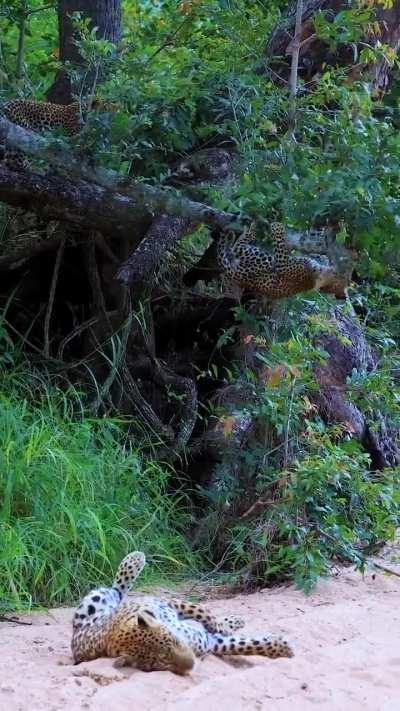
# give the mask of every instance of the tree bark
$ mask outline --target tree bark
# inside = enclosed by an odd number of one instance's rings
[[[133,288],[135,292],[141,289],[146,283],[148,284],[158,266],[170,251],[176,246],[177,242],[194,229],[195,225],[187,218],[172,217],[167,215],[162,215],[155,219],[139,246],[128,259],[121,266],[118,271],[117,279],[124,284]]]
[[[40,135],[16,125],[4,118],[0,118],[0,144],[5,143],[13,149],[47,160],[64,171],[67,165],[68,176],[103,187],[111,191],[120,193],[120,200],[125,200],[128,209],[132,198],[137,203],[139,214],[147,214],[152,218],[156,215],[167,214],[179,217],[186,217],[198,224],[202,223],[214,226],[235,228],[233,215],[201,203],[190,200],[182,196],[178,196],[171,190],[159,188],[137,182],[126,176],[122,175],[116,171],[101,167],[94,168],[75,156],[58,142],[52,142]],[[236,229],[240,230],[240,226],[237,222]]]
[[[119,193],[106,190],[102,187],[81,181],[75,182],[53,175],[49,177],[27,172],[14,172],[0,165],[0,201],[11,206],[34,212],[47,220],[58,220],[86,230],[97,230],[108,236],[120,237],[126,239],[136,232],[140,235],[143,228],[150,223],[151,215],[145,209],[140,199],[127,198]]]
[[[355,372],[373,372],[379,370],[379,357],[368,342],[366,336],[355,314],[346,317],[338,310],[332,310],[330,324],[333,330],[322,335],[316,340],[316,345],[330,355],[324,364],[316,364],[314,370],[315,376],[320,388],[313,398],[321,415],[328,424],[341,424],[348,435],[359,440],[371,457],[372,468],[377,469],[400,466],[400,428],[384,414],[376,410],[372,412],[351,402],[347,380]],[[368,393],[365,391],[365,397],[368,402]]]
[[[72,13],[79,12],[90,19],[91,28],[97,27],[97,38],[105,39],[117,44],[121,36],[121,0],[59,0],[58,7],[59,41],[60,59],[63,63],[67,61],[77,65],[82,64],[82,59],[75,43],[76,38],[71,17]],[[68,74],[63,68],[59,73],[54,83],[47,93],[47,100],[55,103],[67,104],[72,101],[73,88]]]
[[[391,66],[384,57],[373,65],[362,65],[354,56],[354,44],[341,44],[334,50],[315,34],[313,20],[317,12],[322,11],[326,13],[327,18],[333,20],[338,13],[349,8],[348,0],[305,0],[302,16],[302,26],[299,62],[299,77],[307,83],[315,79],[325,66],[349,66],[349,78],[356,78],[369,72],[372,86],[376,92],[382,94],[387,90],[391,77]],[[272,80],[279,78],[283,83],[288,81],[290,73],[290,57],[293,51],[294,34],[297,2],[292,2],[280,20],[267,43],[265,53],[267,60],[266,72],[271,71]],[[386,9],[380,5],[375,7],[375,18],[379,24],[379,34],[367,34],[362,41],[374,46],[378,42],[389,45],[396,53],[400,46],[400,0],[394,0],[393,7]]]

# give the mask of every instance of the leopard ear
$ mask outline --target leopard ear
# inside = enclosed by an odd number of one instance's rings
[[[141,627],[153,628],[158,626],[158,623],[155,618],[154,614],[150,611],[145,609],[138,612],[137,617],[138,626]]]
[[[257,225],[256,221],[252,221],[247,230],[249,238],[255,238],[257,233]]]

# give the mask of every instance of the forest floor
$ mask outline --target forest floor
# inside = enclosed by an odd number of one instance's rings
[[[9,711],[137,711],[253,711],[298,711],[318,708],[322,711],[398,711],[400,707],[400,559],[398,545],[374,560],[398,573],[391,576],[380,569],[367,572],[364,577],[350,569],[341,569],[330,579],[321,581],[309,597],[287,586],[252,594],[213,599],[211,604],[217,614],[241,614],[248,622],[246,630],[285,634],[294,643],[296,656],[290,659],[271,660],[259,657],[224,659],[212,657],[198,662],[191,676],[179,677],[167,672],[145,673],[130,669],[116,670],[109,658],[73,666],[69,654],[72,610],[56,609],[49,612],[20,616],[28,625],[0,621],[0,708]]]

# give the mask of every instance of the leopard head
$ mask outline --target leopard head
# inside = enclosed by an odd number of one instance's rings
[[[191,671],[196,661],[192,650],[165,626],[157,621],[151,611],[144,607],[139,609],[124,621],[123,629],[112,645],[111,656],[121,656],[131,658],[135,667],[143,671],[170,671],[177,674],[184,675]]]

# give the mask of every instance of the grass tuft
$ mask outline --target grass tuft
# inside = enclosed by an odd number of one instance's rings
[[[64,393],[54,388],[44,375],[36,373],[25,364],[16,368],[15,364],[0,371],[0,605],[2,610],[20,609],[38,605],[58,605],[74,601],[94,585],[110,583],[120,559],[130,550],[143,549],[151,565],[144,571],[143,579],[182,576],[194,570],[194,558],[182,532],[189,520],[183,496],[168,492],[169,469],[153,461],[143,461],[139,452],[132,448],[124,437],[121,421],[86,417],[78,392]]]

